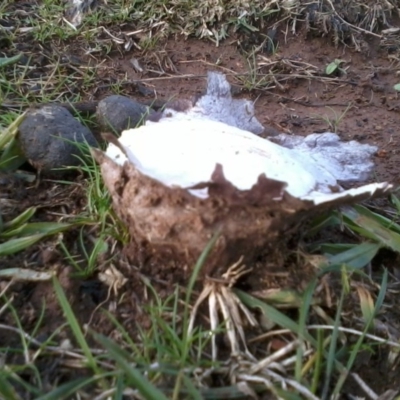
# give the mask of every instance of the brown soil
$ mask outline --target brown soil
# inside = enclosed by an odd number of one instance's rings
[[[276,76],[279,83],[247,90],[242,79],[249,79],[249,64],[234,40],[224,42],[218,47],[211,43],[194,39],[182,40],[169,40],[144,56],[134,49],[122,57],[120,52],[110,53],[98,70],[97,83],[85,96],[87,101],[98,100],[112,93],[110,89],[112,83],[128,79],[131,83],[123,84],[123,94],[144,102],[155,97],[163,99],[196,96],[204,90],[207,70],[217,70],[226,73],[234,88],[236,95],[254,99],[256,103],[257,116],[271,134],[281,131],[303,135],[330,130],[326,119],[342,115],[351,104],[336,130],[344,140],[353,139],[378,146],[375,180],[398,183],[400,174],[400,142],[398,137],[400,99],[393,87],[398,81],[397,70],[385,49],[380,48],[375,39],[366,38],[364,51],[360,53],[342,45],[335,47],[328,38],[310,37],[304,32],[295,36],[278,33],[279,48],[276,54],[261,54],[258,63],[278,62]],[[112,338],[118,339],[118,332],[98,307],[112,311],[128,332],[134,335],[138,323],[144,329],[150,322],[142,307],[146,302],[146,291],[140,277],[146,270],[130,266],[123,257],[115,257],[121,250],[120,244],[115,248],[113,265],[130,281],[116,295],[93,276],[86,279],[74,275],[55,239],[51,238],[23,253],[2,260],[1,269],[16,266],[58,271],[61,283],[80,322]],[[78,214],[84,207],[83,177],[78,177],[73,189],[42,180],[38,188],[25,184],[4,182],[3,198],[8,198],[8,215],[3,216],[6,220],[31,205],[41,205],[38,217],[41,221],[57,219],[57,213]],[[36,339],[43,340],[65,321],[57,302],[51,283],[29,284],[15,283],[7,293],[8,297],[14,296],[14,304],[25,330],[30,333],[38,319],[45,301],[46,306],[44,319]],[[302,270],[293,255],[283,268],[273,268],[274,260],[263,260],[240,285],[248,291],[282,287],[303,289],[315,274],[314,267],[302,264]],[[392,370],[386,365],[387,355],[378,354],[357,365],[357,371],[379,395],[386,390],[399,388],[399,368]],[[345,60],[346,74],[330,80],[322,79],[325,66],[336,59]],[[161,297],[165,297],[180,279],[179,275],[152,280]],[[92,65],[93,59],[85,55],[71,42],[66,51],[84,63]],[[64,239],[74,254],[81,254],[77,241],[77,231],[64,234]],[[20,337],[1,334],[0,347],[20,346]],[[1,324],[15,326],[12,313],[6,311],[0,317]],[[146,72],[137,73],[129,61],[136,57]],[[363,395],[359,388],[350,383],[346,389],[354,396]],[[304,69],[307,65],[319,73],[307,78]],[[60,381],[70,378],[70,370],[64,374],[57,374]],[[266,65],[258,71],[260,80],[268,69]],[[382,273],[378,264],[374,270],[379,277]],[[162,75],[150,72],[163,69]],[[399,303],[393,305],[398,314]],[[55,377],[48,376],[49,383]],[[389,261],[394,263],[394,258],[390,256]],[[42,369],[48,371],[47,365]]]

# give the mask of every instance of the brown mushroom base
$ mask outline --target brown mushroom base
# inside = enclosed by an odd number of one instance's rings
[[[360,196],[342,198],[317,207],[310,201],[304,201],[293,197],[286,193],[284,183],[272,180],[260,175],[258,181],[250,190],[240,191],[224,178],[222,166],[217,166],[209,182],[197,185],[196,188],[208,188],[208,197],[204,199],[193,196],[187,189],[167,187],[158,181],[143,174],[128,162],[121,167],[100,151],[94,150],[93,154],[100,165],[103,178],[111,194],[115,211],[128,228],[133,241],[127,249],[128,257],[134,262],[146,267],[157,266],[171,272],[178,267],[182,272],[182,279],[186,279],[190,274],[198,258],[214,235],[218,232],[219,236],[203,267],[202,274],[218,277],[231,265],[243,257],[243,263],[248,264],[267,252],[275,253],[291,235],[306,219],[327,208],[362,200]]]

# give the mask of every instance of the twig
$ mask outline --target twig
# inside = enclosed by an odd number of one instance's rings
[[[351,373],[351,375],[353,378],[364,392],[371,400],[376,400],[380,397],[361,379],[361,377],[356,373]]]
[[[288,354],[295,350],[300,345],[300,341],[296,340],[295,340],[284,347],[275,352],[269,356],[258,362],[256,364],[252,366],[249,372],[250,374],[254,374],[265,368],[271,363]]]
[[[390,340],[387,340],[371,334],[361,332],[350,328],[342,327],[338,327],[327,325],[311,325],[306,327],[308,328],[306,329],[321,329],[332,330],[336,329],[342,332],[344,332],[352,334],[359,336],[363,335],[368,338],[376,341],[380,343],[387,344],[396,348],[400,348],[400,343],[395,342]]]
[[[348,103],[309,103],[299,100],[294,99],[280,95],[272,93],[271,94],[280,98],[285,101],[290,102],[291,102],[302,105],[308,107],[343,107],[348,106]]]

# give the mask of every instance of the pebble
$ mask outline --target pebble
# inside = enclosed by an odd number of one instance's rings
[[[67,170],[53,171],[55,169],[72,166],[76,166],[82,164],[82,146],[77,146],[77,144],[98,147],[98,143],[90,130],[73,117],[71,113],[63,107],[55,105],[47,105],[40,108],[31,110],[19,126],[18,138],[22,152],[32,166],[42,173],[51,173],[59,176],[68,172]]]
[[[149,108],[146,106],[134,100],[124,96],[118,95],[113,95],[105,98],[99,102],[96,113],[97,122],[103,131],[112,132],[119,136],[122,131],[132,128],[134,128],[143,123],[145,118],[149,113]]]

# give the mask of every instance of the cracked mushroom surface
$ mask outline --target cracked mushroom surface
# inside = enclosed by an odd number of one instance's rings
[[[263,131],[254,114],[254,105],[247,100],[232,99],[229,84],[223,74],[209,72],[207,93],[190,107],[167,108],[155,121],[148,121],[140,128],[124,131],[119,139],[112,139],[106,153],[94,149],[93,153],[100,166],[105,183],[111,194],[114,208],[129,229],[132,240],[130,255],[146,265],[157,259],[167,267],[180,268],[190,274],[192,266],[215,233],[219,231],[219,237],[208,259],[203,273],[217,276],[243,256],[243,262],[251,262],[264,253],[272,250],[307,218],[324,209],[353,203],[372,196],[382,195],[390,191],[391,185],[385,182],[365,185],[345,191],[337,181],[362,182],[374,168],[371,158],[376,149],[372,146],[352,142],[344,143],[334,133],[316,134],[304,138],[295,136],[281,135],[273,141],[256,136]]]

